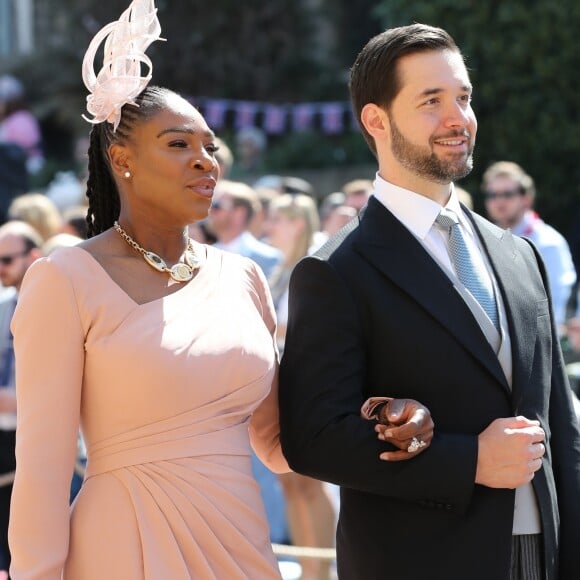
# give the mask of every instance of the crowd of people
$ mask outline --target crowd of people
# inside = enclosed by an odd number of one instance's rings
[[[189,224],[189,235],[197,241],[250,258],[259,266],[268,282],[277,319],[276,340],[279,352],[283,354],[288,314],[289,283],[293,269],[301,259],[316,252],[337,232],[361,213],[373,193],[373,180],[361,178],[349,182],[319,199],[314,194],[313,186],[302,179],[268,175],[263,180],[268,186],[231,180],[226,166],[215,188],[208,217]],[[545,262],[553,297],[555,314],[562,337],[570,337],[570,351],[580,353],[580,342],[574,333],[580,312],[564,314],[577,280],[570,253],[564,237],[542,221],[531,208],[534,197],[527,192],[533,185],[531,178],[514,162],[495,163],[485,174],[481,189],[489,217],[501,227],[532,238]],[[47,256],[57,248],[75,245],[87,238],[86,205],[82,197],[71,205],[59,207],[45,192],[31,192],[15,197],[7,210],[7,222],[0,230],[0,279],[4,287],[1,306],[8,314],[0,316],[0,336],[8,338],[10,318],[14,310],[16,295],[28,266],[40,256]],[[252,466],[265,504],[271,542],[317,547],[333,547],[339,503],[336,486],[296,473],[274,474],[253,453]],[[16,404],[13,378],[4,380],[0,396],[2,415],[9,423],[1,429],[3,458],[2,473],[9,474],[15,470],[14,452],[16,419]],[[0,490],[0,535],[4,555],[8,552],[7,530],[12,485],[8,482]],[[331,577],[330,563],[306,557],[300,562],[304,579],[322,579]],[[231,149],[222,141],[216,155],[218,162],[223,156],[235,162]],[[9,357],[3,355],[3,377],[14,370]],[[12,342],[1,342],[3,352],[12,352]],[[462,191],[462,203],[472,205],[469,193]],[[13,240],[9,250],[2,249],[6,239]]]
[[[459,49],[444,31],[419,24],[385,32],[368,43],[352,69],[351,94],[364,137],[379,161],[376,176],[362,175],[326,193],[297,175],[269,175],[263,165],[266,137],[256,128],[245,129],[231,145],[216,137],[199,112],[177,93],[144,82],[118,106],[100,111],[90,103],[105,103],[98,75],[84,74],[93,121],[85,165],[73,181],[12,197],[0,230],[0,567],[16,578],[101,578],[114,568],[116,577],[231,578],[278,578],[279,571],[269,543],[334,548],[339,510],[338,571],[347,580],[378,577],[387,569],[400,578],[457,578],[458,567],[471,568],[483,533],[493,538],[497,560],[472,571],[469,577],[520,578],[573,578],[570,534],[578,525],[569,521],[561,541],[561,576],[551,576],[557,568],[557,504],[572,505],[573,468],[557,462],[577,459],[562,450],[566,437],[576,453],[575,428],[565,423],[569,408],[563,369],[556,369],[560,343],[570,361],[580,358],[580,298],[574,259],[567,240],[534,211],[534,179],[512,160],[496,162],[485,171],[479,192],[469,193],[452,184],[469,173],[477,123],[469,104],[471,86]],[[421,159],[421,147],[405,140],[414,130],[420,135],[425,121],[409,104],[418,90],[440,126],[435,146],[454,151],[448,164]],[[491,313],[462,276],[452,251],[454,225],[468,233],[466,247],[485,274],[482,284],[494,304]],[[385,66],[404,67],[406,84],[382,107],[370,62],[380,54]],[[334,573],[329,561],[301,558],[302,580],[327,580]],[[144,28],[141,52],[160,35],[155,13],[139,21]],[[26,146],[27,171],[35,171],[44,157],[39,136]],[[70,482],[80,449],[89,454],[85,484]],[[410,560],[425,540],[435,575]],[[473,197],[482,195],[489,223],[471,213]],[[22,99],[21,85],[0,79],[0,91]],[[537,345],[523,345],[533,319],[538,321]],[[463,554],[450,559],[443,544],[460,541]],[[516,473],[516,460],[498,458],[506,448],[527,468]],[[381,395],[361,405],[361,393]],[[537,303],[538,313],[526,311],[525,301]],[[449,358],[459,376],[440,363]],[[0,122],[0,142],[9,132]],[[133,9],[151,6],[136,0]]]

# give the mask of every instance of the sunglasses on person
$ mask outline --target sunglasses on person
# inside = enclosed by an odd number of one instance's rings
[[[214,210],[228,210],[232,209],[235,205],[233,202],[216,200],[211,202],[211,209]]]
[[[516,189],[514,190],[509,190],[501,192],[488,191],[484,192],[484,196],[486,200],[505,199],[512,199],[516,197],[523,195],[520,189]]]
[[[25,251],[13,254],[5,255],[0,255],[0,264],[6,266],[10,266],[16,258],[23,257],[29,254],[31,250],[25,250]]]

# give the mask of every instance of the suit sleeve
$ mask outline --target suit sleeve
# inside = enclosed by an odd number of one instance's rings
[[[12,558],[11,577],[17,580],[60,580],[68,552],[69,536],[69,492],[76,454],[79,423],[81,389],[84,364],[84,335],[73,288],[69,279],[55,264],[45,258],[33,264],[25,276],[12,325],[16,358],[17,430],[16,454],[17,466],[12,498],[9,537]]]
[[[290,470],[282,452],[280,441],[279,410],[278,399],[278,381],[279,371],[278,356],[276,344],[276,321],[274,308],[271,297],[264,275],[258,267],[253,266],[252,270],[255,287],[258,293],[263,321],[271,335],[272,347],[275,352],[275,372],[269,393],[256,409],[253,414],[250,423],[250,438],[253,449],[264,465],[275,473],[284,473]]]
[[[289,319],[285,348],[280,371],[280,403],[282,447],[292,469],[306,475],[362,491],[404,500],[444,503],[446,508],[464,512],[467,508],[473,491],[477,458],[477,436],[439,434],[428,451],[408,461],[390,463],[379,460],[379,454],[387,448],[385,443],[378,441],[372,423],[360,417],[360,409],[369,392],[365,374],[366,364],[367,339],[361,326],[358,308],[366,307],[357,303],[330,263],[311,257],[301,261],[295,269],[290,284]]]
[[[550,446],[556,487],[560,525],[560,548],[559,552],[560,568],[559,577],[563,580],[580,577],[580,563],[578,559],[578,540],[580,536],[580,433],[575,414],[571,391],[566,374],[554,318],[552,314],[552,377],[549,406],[549,418]],[[551,302],[547,272],[543,261],[533,243],[527,240],[533,250],[550,302]]]

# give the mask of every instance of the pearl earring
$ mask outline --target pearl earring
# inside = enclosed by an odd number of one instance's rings
[[[131,173],[130,171],[126,171],[124,174],[124,176],[127,180],[128,179],[131,177]]]

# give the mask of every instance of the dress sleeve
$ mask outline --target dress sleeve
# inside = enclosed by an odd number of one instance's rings
[[[16,311],[12,323],[16,361],[17,420],[16,458],[17,466],[11,505],[9,537],[12,558],[11,577],[15,580],[60,580],[68,552],[69,536],[69,494],[76,453],[84,359],[84,332],[78,310],[76,297],[71,281],[61,268],[49,258],[37,261],[28,270],[22,286]]]
[[[276,353],[275,372],[272,382],[270,392],[253,413],[250,423],[250,436],[252,447],[264,465],[277,474],[291,471],[282,453],[280,438],[278,395],[278,356],[276,344],[276,323],[275,310],[265,277],[259,267],[252,265],[256,291],[258,292],[262,311],[262,317],[266,326],[272,337],[272,347]]]

